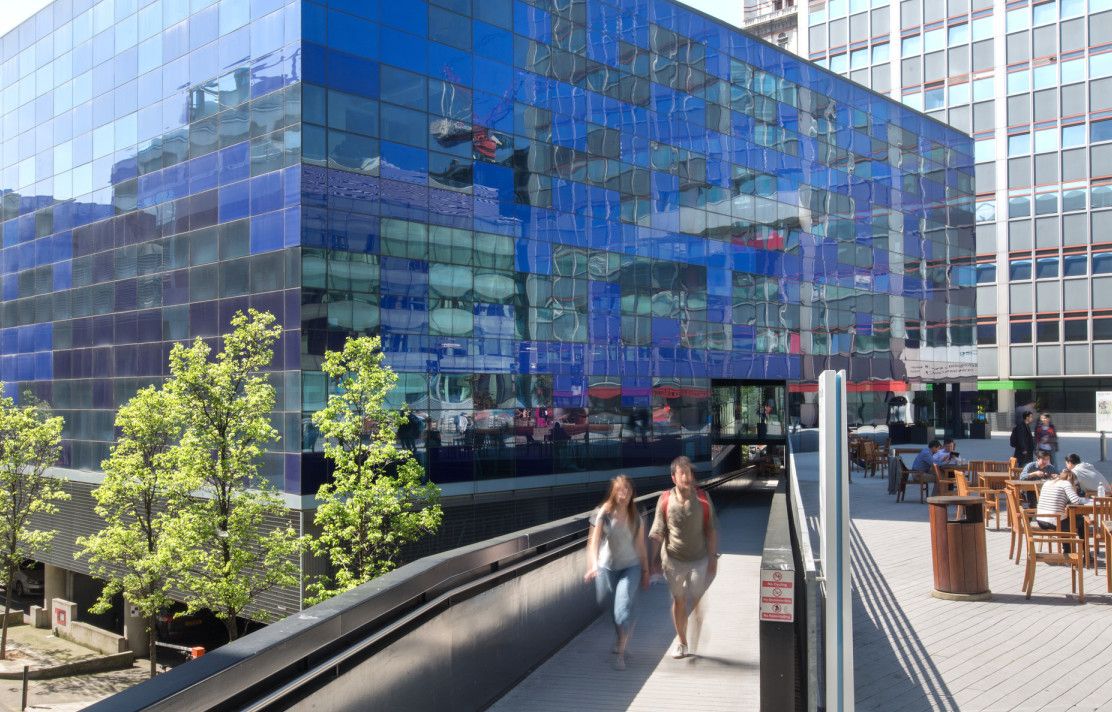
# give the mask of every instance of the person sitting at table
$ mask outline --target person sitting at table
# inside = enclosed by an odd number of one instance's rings
[[[932,458],[933,464],[952,467],[961,465],[963,461],[955,455],[955,441],[951,438],[946,438],[939,449],[933,453]]]
[[[1024,466],[1018,478],[1021,480],[1042,480],[1049,479],[1057,475],[1060,471],[1050,461],[1050,451],[1046,449],[1039,449],[1036,454],[1036,459]]]
[[[1036,460],[1025,465],[1018,478],[1020,480],[1035,481],[1049,479],[1058,476],[1059,470],[1050,461],[1050,451],[1046,449],[1039,449],[1036,454]],[[1022,493],[1028,508],[1036,505],[1036,494],[1028,489]]]
[[[1035,522],[1041,530],[1056,530],[1061,522],[1062,531],[1082,532],[1081,515],[1075,517],[1076,521],[1072,522],[1067,518],[1063,519],[1061,515],[1065,512],[1067,505],[1089,504],[1092,500],[1078,495],[1076,491],[1076,478],[1072,472],[1067,469],[1043,485],[1039,495]],[[1070,553],[1070,547],[1064,544],[1063,549],[1064,553]]]
[[[928,446],[921,451],[916,457],[910,469],[911,471],[918,472],[927,473],[931,472],[934,464],[934,455],[942,448],[942,444],[939,440],[935,439],[929,442]]]
[[[1106,476],[1089,463],[1081,461],[1080,457],[1075,453],[1070,453],[1065,460],[1065,468],[1074,475],[1083,493],[1091,497],[1098,494],[1102,484],[1106,495],[1112,494],[1112,488]]]

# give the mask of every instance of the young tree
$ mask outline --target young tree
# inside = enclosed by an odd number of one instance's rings
[[[437,529],[442,519],[438,486],[423,480],[424,470],[409,450],[396,447],[397,428],[407,420],[407,413],[389,409],[385,400],[397,381],[397,375],[385,364],[378,337],[349,338],[341,352],[327,352],[323,368],[335,388],[325,407],[312,416],[325,440],[325,455],[336,465],[332,481],[321,486],[317,495],[319,503],[315,519],[322,533],[310,543],[317,554],[328,556],[334,573],[308,586],[309,603],[320,602],[393,569],[401,546]]]
[[[52,416],[42,404],[36,401],[20,406],[11,397],[0,397],[0,568],[5,586],[7,608],[11,609],[14,574],[25,558],[48,547],[56,534],[55,530],[31,529],[33,515],[49,515],[57,513],[58,509],[54,502],[70,498],[59,481],[45,475],[46,469],[56,462],[61,452],[62,416]],[[2,630],[0,634],[0,659],[5,659],[8,628],[7,617],[3,615]]]
[[[176,464],[176,446],[182,430],[180,411],[168,391],[150,386],[139,391],[117,414],[116,424],[121,434],[109,457],[102,464],[105,475],[103,483],[91,492],[97,501],[95,511],[106,523],[105,529],[76,541],[83,548],[76,556],[89,558],[91,574],[107,582],[92,611],[100,613],[111,609],[113,598],[119,593],[146,618],[149,641],[150,676],[155,677],[157,667],[156,616],[173,602],[168,592],[175,577],[180,576],[182,557],[175,518],[185,507],[197,483]]]
[[[180,530],[185,550],[186,571],[179,581],[190,595],[186,605],[191,613],[206,607],[225,623],[230,641],[238,637],[237,617],[262,593],[277,587],[298,585],[297,556],[302,548],[302,540],[288,524],[273,525],[272,521],[286,517],[287,510],[271,485],[259,475],[257,461],[264,448],[277,434],[268,419],[275,402],[275,392],[262,370],[270,364],[280,331],[273,315],[252,310],[246,315],[238,311],[232,320],[232,331],[224,337],[224,350],[211,359],[209,346],[198,338],[191,346],[175,345],[170,354],[170,378],[165,386],[180,406],[184,424],[178,463],[199,483],[202,496],[193,498],[182,512]]]

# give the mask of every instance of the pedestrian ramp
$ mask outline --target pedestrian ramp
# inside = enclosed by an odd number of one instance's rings
[[[762,546],[767,523],[768,501],[751,498],[734,503],[722,497],[720,503],[721,556],[718,575],[705,596],[701,632],[693,655],[677,660],[668,655],[675,636],[667,587],[662,580],[639,594],[635,627],[627,650],[625,670],[614,669],[614,631],[607,611],[489,708],[493,712],[564,712],[571,709],[604,711],[673,709],[688,712],[759,710],[758,588]]]

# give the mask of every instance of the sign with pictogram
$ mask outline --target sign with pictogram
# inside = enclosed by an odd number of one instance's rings
[[[794,617],[795,592],[794,587],[794,571],[762,569],[760,584],[760,620],[776,622],[794,622]]]
[[[67,626],[67,613],[65,608],[59,607],[55,609],[55,621],[56,625],[63,626]]]

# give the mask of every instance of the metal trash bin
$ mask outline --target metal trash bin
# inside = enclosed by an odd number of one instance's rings
[[[984,500],[978,496],[937,496],[928,499],[934,582],[933,597],[951,600],[987,600],[991,598],[988,580],[984,511]]]

